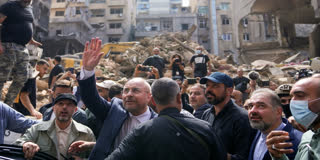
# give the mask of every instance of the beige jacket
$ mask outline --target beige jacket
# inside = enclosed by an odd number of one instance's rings
[[[53,119],[52,121],[42,122],[33,126],[27,130],[25,134],[14,143],[21,146],[26,142],[32,142],[36,143],[40,147],[40,151],[51,155],[58,158],[59,160],[60,155],[58,147],[58,142],[56,133],[55,122]],[[79,140],[88,141],[95,141],[95,138],[93,133],[90,128],[81,124],[76,122],[77,121],[72,120],[71,127],[71,131],[68,137],[68,140],[67,145],[69,146],[74,142]],[[67,158],[71,157],[69,154]],[[82,158],[84,158],[83,156],[82,154]]]

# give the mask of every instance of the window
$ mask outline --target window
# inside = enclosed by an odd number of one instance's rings
[[[199,27],[202,28],[207,28],[207,20],[205,19],[199,19]]]
[[[157,31],[158,26],[157,28],[157,26],[152,26],[151,29],[151,31]]]
[[[114,29],[121,28],[121,23],[110,23],[109,26],[110,29]]]
[[[206,6],[199,6],[198,9],[198,14],[200,14],[207,15],[208,13],[208,7]]]
[[[90,10],[92,14],[91,18],[92,17],[104,17],[105,15],[105,9],[94,9]]]
[[[222,10],[229,10],[230,6],[230,3],[222,2],[221,4],[220,2],[220,7],[218,7]]]
[[[243,40],[245,41],[249,41],[250,40],[249,33],[244,33],[243,36]]]
[[[229,25],[230,23],[229,18],[225,15],[221,15],[222,25]]]
[[[108,40],[108,42],[119,42],[120,40],[120,38],[118,37],[109,37]]]
[[[62,31],[60,30],[56,30],[56,35],[62,34]]]
[[[148,5],[150,4],[139,4],[137,8],[139,9],[137,10],[148,10],[150,6]]]
[[[232,34],[230,33],[224,33],[221,38],[223,39],[221,40],[227,41],[231,41],[232,39]]]
[[[123,14],[123,8],[111,8],[110,10],[110,14]]]
[[[208,39],[202,39],[202,44],[204,44],[209,43]]]
[[[55,14],[55,16],[64,16],[64,11],[56,11]]]
[[[189,24],[181,24],[181,29],[184,30],[188,30],[189,28]]]
[[[106,3],[106,0],[90,0],[90,3]]]
[[[81,14],[80,7],[76,7],[76,14],[79,15]]]
[[[57,3],[61,3],[66,1],[65,0],[57,0]]]
[[[243,18],[245,19],[242,19],[243,26],[247,27],[248,23],[248,19],[247,18]]]
[[[165,19],[167,20],[162,20],[161,22],[162,26],[162,30],[171,31],[172,31],[172,22],[173,21],[169,20]]]

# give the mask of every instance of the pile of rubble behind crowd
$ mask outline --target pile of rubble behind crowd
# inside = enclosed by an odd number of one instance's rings
[[[169,33],[158,35],[154,37],[147,37],[141,40],[131,48],[128,49],[125,53],[112,55],[108,58],[102,58],[96,69],[96,76],[102,77],[116,81],[121,84],[124,84],[128,79],[132,77],[136,65],[143,63],[145,59],[152,55],[152,51],[154,47],[158,47],[160,50],[160,56],[164,58],[169,63],[172,55],[179,54],[181,55],[185,64],[185,75],[188,79],[193,77],[193,72],[189,64],[189,62],[195,49],[200,45],[189,40],[194,30],[193,26],[187,33]],[[261,81],[272,81],[279,85],[286,83],[294,83],[295,77],[297,73],[300,69],[306,69],[307,73],[311,68],[315,72],[320,72],[320,59],[314,58],[312,64],[308,58],[307,53],[301,52],[293,55],[284,60],[279,64],[270,61],[260,60],[255,61],[250,64],[246,64],[238,65],[230,54],[225,58],[221,58],[204,50],[204,54],[207,54],[210,58],[210,65],[212,65],[212,72],[218,71],[226,73],[232,77],[236,77],[237,69],[242,67],[246,76],[251,71],[259,72]],[[47,84],[46,79],[37,81],[38,90],[37,95],[37,108],[49,102],[49,94],[47,90]],[[171,77],[171,71],[167,69],[164,75],[167,77]],[[2,93],[3,95],[7,92],[9,81],[5,86]]]

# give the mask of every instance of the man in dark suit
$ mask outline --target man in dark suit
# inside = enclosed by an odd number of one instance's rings
[[[111,102],[106,101],[105,99],[99,96],[96,86],[94,73],[94,69],[98,64],[103,53],[100,52],[101,48],[101,40],[97,38],[91,40],[91,43],[87,42],[84,52],[82,61],[83,63],[83,67],[80,74],[79,81],[81,99],[82,99],[86,107],[95,115],[97,119],[103,121],[104,123],[99,135],[104,135],[98,137],[96,144],[84,142],[84,141],[75,142],[71,147],[76,151],[83,151],[94,146],[89,159],[104,159],[118,146],[127,134],[139,124],[157,116],[157,114],[147,105],[151,98],[151,89],[149,84],[144,79],[136,78],[129,80],[124,87],[122,96],[123,100],[114,97]]]
[[[287,154],[290,160],[293,160],[297,151],[297,148],[301,140],[302,132],[299,131],[293,128],[289,122],[286,119],[282,118],[282,109],[280,99],[275,92],[269,89],[263,88],[265,89],[259,89],[253,92],[248,104],[249,111],[248,114],[251,127],[257,129],[258,131],[252,144],[250,148],[249,160],[271,160],[271,158],[267,148],[266,141],[267,136],[271,131],[276,130],[282,130],[288,132],[290,137],[290,142],[294,145],[290,148],[294,150],[295,153]]]

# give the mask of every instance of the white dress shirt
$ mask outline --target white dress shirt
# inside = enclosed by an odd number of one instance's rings
[[[67,143],[68,139],[68,135],[69,135],[71,131],[72,121],[67,128],[63,130],[59,128],[55,120],[55,125],[57,138],[58,142],[59,153],[64,155],[66,157],[68,149]],[[61,157],[58,159],[65,159],[60,155],[57,156]]]

